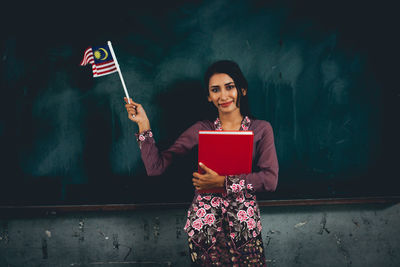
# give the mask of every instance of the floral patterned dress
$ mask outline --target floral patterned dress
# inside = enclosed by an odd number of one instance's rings
[[[196,192],[192,203],[188,211],[186,224],[184,228],[188,236],[190,254],[193,266],[265,266],[265,259],[261,234],[262,229],[259,208],[256,201],[255,191],[272,191],[276,189],[278,173],[278,166],[271,126],[267,122],[258,120],[251,120],[246,116],[242,122],[240,130],[250,130],[254,131],[253,173],[225,177],[225,193],[201,193]],[[143,159],[148,175],[159,175],[170,163],[174,154],[183,154],[198,144],[198,130],[222,130],[221,123],[218,117],[213,124],[205,122],[199,122],[182,134],[168,150],[161,152],[157,150],[151,131],[144,132],[137,136]]]

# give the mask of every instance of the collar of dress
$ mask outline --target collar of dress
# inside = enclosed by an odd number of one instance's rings
[[[247,131],[249,128],[251,122],[247,115],[245,116],[242,121],[241,124],[240,131]],[[214,122],[215,130],[218,131],[222,131],[222,125],[220,119],[219,120],[218,116]]]

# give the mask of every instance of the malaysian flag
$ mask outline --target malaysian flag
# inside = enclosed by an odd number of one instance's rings
[[[79,65],[84,66],[90,63],[92,65],[93,77],[98,77],[113,73],[117,71],[117,68],[109,49],[107,45],[106,46],[90,47],[85,50],[83,60]]]

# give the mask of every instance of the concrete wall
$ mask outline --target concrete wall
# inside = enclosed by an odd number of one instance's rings
[[[60,214],[54,212],[44,216],[4,216],[0,221],[0,266],[159,266],[189,266],[189,258],[185,233],[182,229],[185,221],[186,208],[161,209],[115,212],[76,212]],[[391,267],[400,266],[400,205],[374,204],[352,205],[283,207],[262,207],[263,238],[268,266],[363,266],[380,266]]]

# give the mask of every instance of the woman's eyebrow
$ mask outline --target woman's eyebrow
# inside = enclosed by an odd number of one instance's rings
[[[225,86],[230,85],[235,83],[233,82],[228,82],[230,83],[226,83]]]
[[[217,85],[211,85],[210,88],[219,88],[219,86]]]

